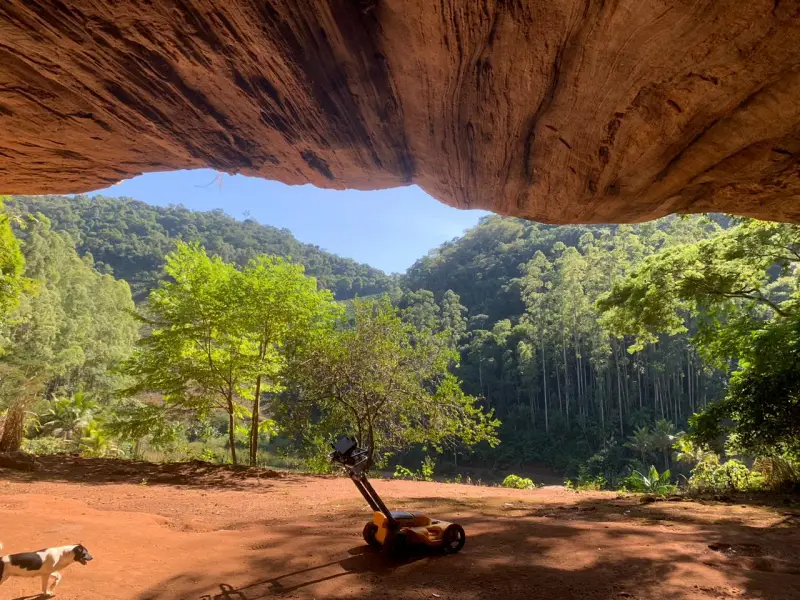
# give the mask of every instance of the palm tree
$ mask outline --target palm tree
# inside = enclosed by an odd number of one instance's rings
[[[625,443],[625,446],[640,453],[642,466],[646,463],[646,457],[653,447],[653,438],[648,426],[640,426],[634,430],[634,434],[629,437],[629,441]]]
[[[665,419],[659,419],[655,425],[652,437],[652,442],[654,448],[663,452],[666,470],[670,469],[670,459],[671,451],[676,439],[676,429],[673,423]]]

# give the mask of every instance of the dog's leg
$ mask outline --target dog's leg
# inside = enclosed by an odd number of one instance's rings
[[[59,572],[53,572],[50,576],[49,581],[50,579],[49,595],[51,596],[55,595],[55,589],[60,582],[62,577]]]
[[[42,589],[42,593],[43,597],[47,598],[50,596],[49,592],[50,578],[51,578],[50,574],[41,574]]]

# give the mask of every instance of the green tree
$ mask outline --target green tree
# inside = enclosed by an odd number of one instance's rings
[[[740,361],[739,369],[732,375],[727,395],[694,417],[691,422],[690,439],[704,447],[719,448],[721,440],[729,439],[728,449],[736,453],[765,457],[786,456],[800,460],[800,371],[800,314],[790,318],[767,324],[764,328],[753,334],[751,351]]]
[[[10,220],[2,205],[4,198],[0,196],[0,324],[7,319],[9,313],[17,306],[23,282],[24,258],[20,248],[20,244],[11,227]]]
[[[417,290],[419,291],[408,292],[403,295],[399,303],[400,314],[405,321],[414,325],[421,332],[426,331],[431,332],[436,330],[441,322],[439,321],[440,307],[436,304],[433,292],[426,290]]]
[[[441,307],[441,316],[440,321],[442,329],[447,332],[451,347],[458,349],[467,332],[467,321],[465,317],[467,310],[461,303],[460,298],[456,293],[451,290],[447,290],[442,298]]]
[[[256,465],[260,431],[265,427],[271,427],[272,421],[261,423],[260,410],[262,393],[276,394],[284,389],[288,356],[298,351],[298,347],[328,334],[338,310],[333,301],[333,294],[326,290],[318,290],[316,280],[305,275],[303,266],[290,263],[280,257],[262,256],[253,259],[236,275],[230,300],[236,311],[234,323],[246,349],[242,356],[249,361],[256,378],[253,386],[249,436],[250,450],[250,465]]]
[[[228,432],[232,461],[237,464],[235,433],[236,418],[247,413],[240,401],[246,387],[254,380],[250,362],[246,356],[248,349],[242,341],[242,326],[235,321],[234,307],[236,268],[217,257],[209,257],[203,248],[196,245],[180,244],[176,251],[167,256],[166,273],[170,278],[150,294],[145,305],[145,320],[151,331],[139,341],[137,350],[128,363],[125,371],[137,380],[127,391],[128,396],[146,392],[161,392],[167,405],[175,405],[192,410],[202,417],[214,410],[223,410],[228,418]]]
[[[155,206],[129,198],[77,195],[72,197],[58,196],[13,196],[8,198],[8,206],[15,214],[40,213],[50,218],[54,230],[67,232],[75,240],[80,255],[93,255],[99,269],[129,282],[136,301],[143,301],[161,278],[166,255],[173,251],[178,241],[201,244],[210,254],[243,267],[258,255],[275,255],[305,266],[306,273],[317,278],[320,287],[331,290],[338,300],[386,292],[393,283],[393,278],[378,269],[326,252],[314,245],[301,243],[287,230],[260,224],[252,218],[237,220],[220,209],[203,212],[190,210],[181,205]]]
[[[658,333],[681,334],[688,332],[688,317],[696,318],[697,332],[695,338],[707,359],[723,363],[747,351],[747,334],[759,328],[768,318],[789,316],[797,310],[797,279],[794,268],[800,261],[800,228],[793,225],[746,220],[739,225],[706,240],[669,247],[649,257],[625,279],[617,282],[611,291],[600,298],[598,303],[606,325],[617,334],[638,336],[640,349],[644,343],[656,341]]]
[[[69,395],[81,388],[107,395],[114,389],[116,379],[111,370],[130,352],[138,331],[132,315],[133,305],[128,285],[96,272],[90,257],[80,259],[69,236],[52,231],[46,217],[36,216],[23,233],[22,246],[25,257],[25,276],[33,282],[20,298],[19,306],[11,313],[5,327],[6,351],[1,360],[3,396],[11,399],[0,444],[0,451],[17,450],[21,445],[26,411],[39,398],[63,389]]]
[[[677,432],[675,425],[671,422],[665,419],[659,419],[655,424],[652,435],[652,444],[654,449],[661,451],[664,457],[664,468],[668,470],[671,466],[670,458],[672,449],[675,443]]]
[[[295,420],[295,427],[306,429],[314,425],[313,415],[318,412],[322,425],[332,431],[341,428],[352,433],[368,449],[371,464],[378,455],[406,448],[414,444],[430,444],[440,452],[445,445],[457,442],[472,445],[484,440],[496,445],[495,430],[499,422],[478,406],[476,399],[463,393],[457,379],[447,370],[455,355],[438,333],[422,335],[414,325],[402,321],[387,297],[375,301],[357,300],[353,302],[352,327],[343,323],[334,333],[322,339],[298,361],[296,375],[299,382],[299,401],[303,404],[302,417]]]
[[[237,463],[236,443],[237,421],[250,417],[250,426],[247,435],[251,465],[256,462],[260,432],[273,424],[261,419],[261,401],[264,394],[283,390],[287,357],[310,336],[320,336],[335,314],[330,292],[317,291],[315,280],[304,275],[303,268],[277,257],[263,256],[254,258],[241,270],[217,257],[210,257],[201,246],[181,244],[167,259],[167,273],[170,278],[151,293],[145,306],[146,320],[152,330],[139,343],[139,348],[128,364],[127,372],[138,380],[127,391],[130,396],[143,392],[162,392],[168,407],[179,407],[193,411],[202,418],[213,410],[223,411],[228,417],[228,433],[232,462]]]
[[[728,392],[724,399],[710,405],[692,420],[691,436],[696,442],[718,445],[726,434],[737,450],[766,455],[783,452],[795,453],[799,449],[797,383],[797,324],[800,317],[800,290],[797,269],[800,264],[800,226],[744,220],[739,224],[706,240],[670,247],[650,257],[626,279],[616,284],[613,290],[598,301],[607,325],[618,333],[635,335],[640,339],[639,347],[658,338],[658,333],[683,334],[695,326],[694,341],[706,359],[721,367],[738,366],[730,381]]]
[[[633,435],[629,437],[629,441],[625,445],[638,453],[640,457],[642,465],[646,464],[647,456],[654,447],[653,435],[647,426],[642,426],[635,429]]]
[[[90,395],[83,392],[77,392],[71,396],[53,396],[43,411],[39,413],[40,427],[43,433],[64,438],[66,440],[70,440],[74,434],[82,434],[88,427],[93,418],[100,408],[98,404]]]

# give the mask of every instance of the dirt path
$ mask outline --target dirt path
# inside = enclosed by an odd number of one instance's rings
[[[82,541],[97,559],[85,567],[76,564],[65,571],[58,597],[64,600],[258,600],[271,598],[448,599],[657,599],[800,598],[800,511],[765,509],[735,505],[664,502],[645,505],[607,493],[573,493],[560,488],[545,488],[530,492],[434,483],[376,481],[376,486],[392,507],[422,510],[463,523],[468,533],[467,545],[461,554],[449,557],[418,555],[396,565],[365,549],[359,533],[369,514],[349,480],[246,471],[236,473],[193,466],[173,471],[114,462],[75,461],[58,469],[55,464],[32,477],[0,469],[0,537],[9,553]],[[8,580],[0,590],[1,600],[35,597],[36,580]]]

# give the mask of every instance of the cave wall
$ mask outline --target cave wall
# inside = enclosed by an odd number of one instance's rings
[[[673,212],[722,211],[779,220],[800,221],[800,1],[776,0],[159,0],[4,0],[0,5],[0,193],[71,193],[100,188],[144,172],[206,167],[287,182],[333,188],[375,189],[416,183],[442,202],[462,208],[479,208],[553,223],[641,221]]]

